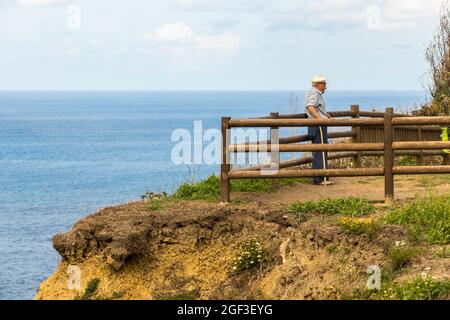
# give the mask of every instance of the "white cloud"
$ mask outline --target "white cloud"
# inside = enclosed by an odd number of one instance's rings
[[[64,4],[68,2],[67,0],[17,0],[17,3],[22,6],[46,6],[53,5]]]
[[[179,64],[190,64],[207,59],[215,59],[219,58],[221,60],[235,53],[241,44],[242,40],[238,35],[230,32],[225,32],[218,34],[203,34],[195,32],[191,27],[181,22],[163,25],[145,36],[145,40],[161,52],[172,62]]]
[[[199,11],[216,11],[225,12],[223,11],[232,12],[258,12],[264,10],[271,1],[269,0],[244,0],[246,1],[238,0],[175,0],[175,7],[182,10]]]
[[[119,57],[127,53],[128,49],[125,45],[118,45],[120,46],[112,47],[106,50],[105,55],[106,58],[111,59]]]
[[[268,17],[270,24],[269,29],[295,29],[318,30],[361,29],[370,29],[370,24],[375,24],[378,30],[385,31],[411,29],[419,27],[425,22],[434,21],[441,4],[443,0],[342,0],[338,1],[332,0],[322,0],[310,1],[302,0],[300,5],[297,9],[281,11],[276,12]]]

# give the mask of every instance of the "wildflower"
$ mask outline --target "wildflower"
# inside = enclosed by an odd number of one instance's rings
[[[401,240],[403,241],[396,241],[395,243],[395,247],[402,247],[406,245],[405,241]]]

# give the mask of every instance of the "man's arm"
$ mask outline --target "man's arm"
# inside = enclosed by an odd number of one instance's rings
[[[322,119],[319,114],[315,107],[311,105],[312,106],[308,106],[307,109],[310,113],[315,119]],[[332,119],[332,118],[329,113],[327,113],[327,117],[330,119]]]
[[[308,106],[307,109],[310,113],[315,119],[320,119],[318,120],[323,119],[320,116],[320,115],[316,109],[316,107],[311,105],[312,106]]]

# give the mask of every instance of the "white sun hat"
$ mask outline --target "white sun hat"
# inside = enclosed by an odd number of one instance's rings
[[[317,75],[313,77],[312,82],[313,83],[326,83],[327,81],[326,77],[322,75]]]

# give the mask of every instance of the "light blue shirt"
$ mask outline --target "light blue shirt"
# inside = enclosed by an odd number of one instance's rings
[[[313,118],[313,117],[310,113],[307,107],[311,106],[315,107],[321,118],[325,119],[329,119],[327,115],[325,102],[323,98],[322,94],[318,89],[314,88],[312,88],[306,95],[304,104],[305,106],[305,110],[309,118]]]

